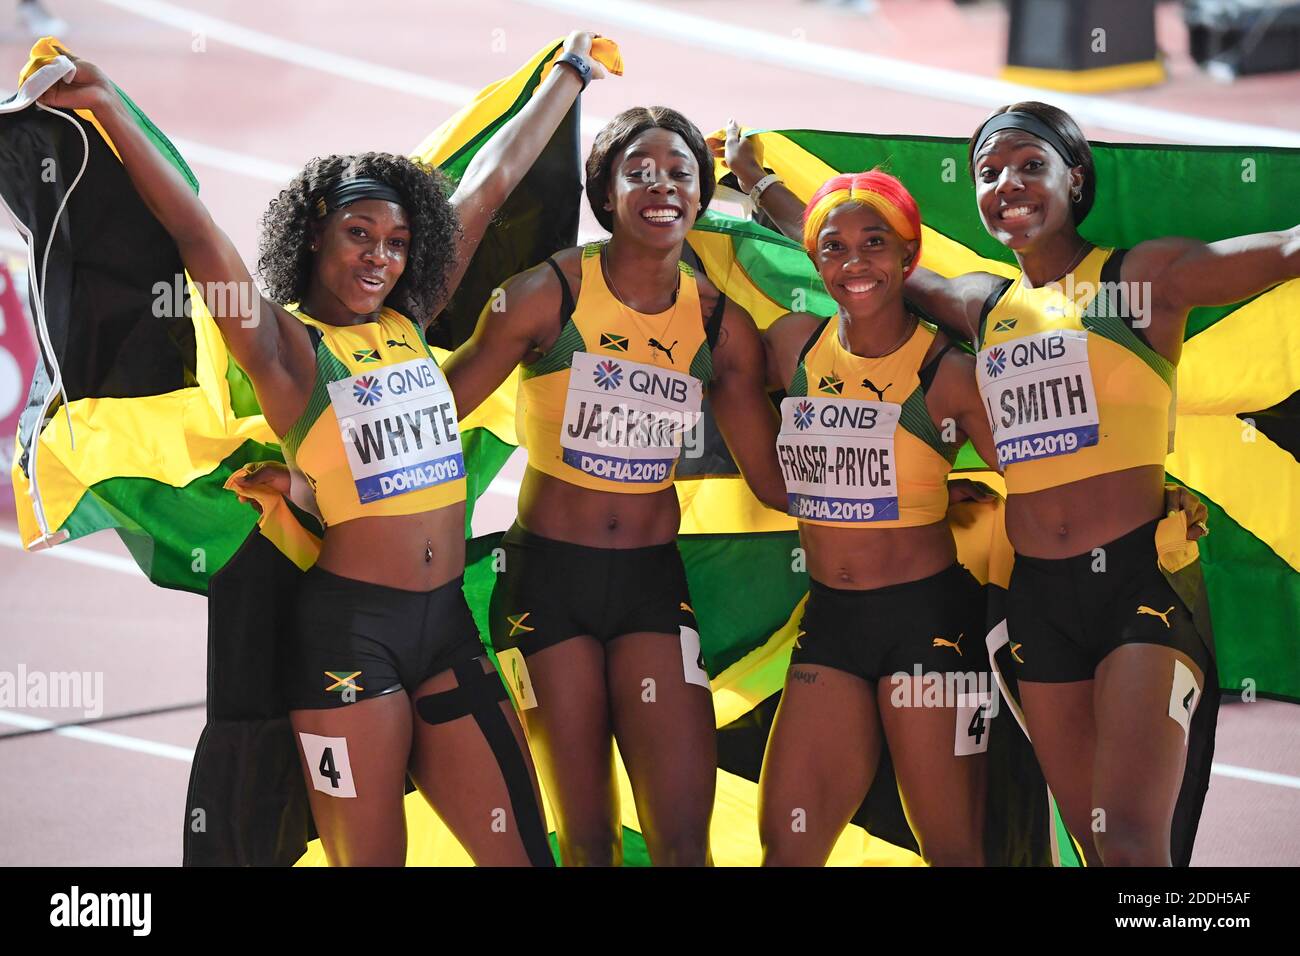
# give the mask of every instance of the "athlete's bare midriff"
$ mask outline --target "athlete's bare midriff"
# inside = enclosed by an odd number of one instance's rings
[[[1032,493],[1010,495],[1007,501],[1006,526],[1010,541],[1016,553],[1039,558],[1063,558],[1079,555],[1112,541],[1161,516],[1164,498],[1165,469],[1159,465],[1148,465],[1100,475]]]
[[[347,521],[327,528],[317,564],[324,570],[339,576],[389,587],[418,592],[430,591],[463,574],[465,559],[464,533],[465,505],[463,501],[442,508],[413,515],[364,517]],[[430,551],[433,558],[425,560]]]
[[[808,571],[813,580],[828,587],[851,590],[868,590],[927,578],[948,568],[956,558],[955,542],[946,522],[940,521],[929,525],[903,528],[841,528],[805,523],[800,523],[800,542],[806,553]]]
[[[680,523],[680,507],[676,491],[672,486],[656,492],[642,494],[607,492],[583,488],[560,480],[530,467],[526,471],[519,497],[519,523],[527,531],[546,538],[597,548],[627,549],[659,545],[675,540]]]

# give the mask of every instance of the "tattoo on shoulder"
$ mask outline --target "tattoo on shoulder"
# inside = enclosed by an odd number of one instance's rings
[[[816,671],[794,668],[789,671],[789,675],[792,680],[807,684],[815,684],[819,675]]]

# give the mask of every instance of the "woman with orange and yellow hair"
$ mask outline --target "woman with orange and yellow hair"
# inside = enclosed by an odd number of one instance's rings
[[[958,449],[968,436],[990,461],[993,444],[975,385],[972,360],[903,298],[904,281],[919,260],[921,231],[918,207],[899,179],[879,171],[832,177],[812,198],[804,212],[803,244],[838,307],[836,316],[788,313],[765,331],[769,389],[785,391],[777,450],[812,581],[782,700],[769,740],[760,783],[760,831],[766,865],[821,865],[864,798],[877,771],[883,735],[892,756],[902,802],[923,857],[935,865],[982,865],[989,707],[993,698],[984,643],[984,590],[960,562],[945,516],[948,504],[947,477]],[[941,701],[921,692],[937,676],[946,693]]]

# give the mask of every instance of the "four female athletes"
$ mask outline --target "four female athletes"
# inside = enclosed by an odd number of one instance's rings
[[[715,189],[709,148],[693,124],[667,108],[627,110],[600,132],[587,164],[587,196],[610,241],[564,251],[505,284],[500,308],[486,306],[473,336],[438,370],[422,336],[462,274],[491,214],[527,169],[587,78],[590,37],[575,33],[565,45],[571,69],[556,69],[526,109],[482,151],[449,201],[435,173],[383,153],[314,161],[268,211],[261,269],[269,295],[252,312],[214,315],[295,469],[311,484],[327,529],[320,560],[304,582],[289,699],[315,818],[332,863],[395,863],[404,857],[403,774],[409,772],[477,862],[550,864],[528,745],[480,646],[461,591],[464,473],[457,424],[521,365],[520,405],[529,465],[490,611],[490,627],[554,807],[565,864],[618,863],[621,850],[612,743],[624,758],[650,855],[656,864],[706,864],[716,765],[712,705],[676,538],[675,462],[707,399],[733,455],[758,498],[796,516],[814,580],[760,784],[765,863],[821,863],[871,783],[883,734],[891,745],[905,808],[924,855],[934,863],[982,863],[984,700],[976,693],[934,709],[885,706],[889,675],[986,671],[980,588],[957,560],[944,517],[952,455],[966,437],[1007,476],[1007,530],[1017,553],[1008,613],[1026,719],[1044,773],[1090,863],[1169,864],[1169,828],[1186,754],[1186,727],[1212,659],[1186,608],[1156,569],[1154,524],[1164,511],[1163,475],[1174,375],[1189,307],[1237,301],[1300,272],[1296,231],[1211,243],[1165,238],[1122,251],[1091,247],[1076,231],[1096,192],[1089,144],[1066,114],[1035,102],[1001,109],[971,138],[970,165],[984,226],[1016,255],[1024,274],[1015,283],[982,273],[947,280],[920,268],[920,214],[901,182],[880,172],[833,178],[806,207],[777,184],[760,197],[784,231],[800,237],[839,309],[833,318],[788,314],[760,337],[750,317],[683,259],[683,240]],[[48,105],[95,110],[143,198],[174,238],[197,287],[252,279],[199,202],[122,114],[106,77],[82,60],[75,77],[43,98]],[[368,434],[404,427],[423,434],[419,452],[379,466],[360,453]],[[733,126],[725,151],[742,184],[765,178]],[[401,373],[421,392],[420,412],[378,387],[376,370]],[[1147,283],[1144,315],[1101,290]],[[1009,350],[1034,357],[1009,387]],[[952,349],[950,335],[974,342],[976,357]],[[778,418],[765,390],[786,391]],[[504,828],[483,807],[507,808]]]

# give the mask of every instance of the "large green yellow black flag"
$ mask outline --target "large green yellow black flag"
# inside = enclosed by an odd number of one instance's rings
[[[176,247],[136,194],[108,138],[91,113],[47,110],[33,100],[73,68],[49,37],[35,45],[15,96],[0,106],[0,198],[28,245],[33,311],[43,352],[20,423],[12,478],[21,534],[28,548],[47,547],[111,527],[122,536],[143,572],[159,585],[209,594],[209,721],[197,749],[186,816],[186,863],[291,863],[305,848],[310,819],[282,700],[274,634],[286,632],[300,568],[310,565],[320,526],[285,503],[259,530],[258,515],[225,486],[233,473],[251,462],[282,459],[277,441],[262,417],[246,377],[232,359],[199,296],[192,295]],[[489,292],[505,279],[576,240],[581,191],[578,108],[575,104],[489,229],[455,298],[441,317],[435,333],[448,345],[466,336]],[[415,156],[457,179],[485,142],[528,102],[561,48],[558,41],[545,47],[509,77],[487,88],[418,146]],[[471,506],[513,449],[513,390],[491,400],[462,423]],[[198,181],[167,137],[119,90],[133,119],[197,192]],[[622,70],[618,46],[602,38],[592,52],[614,74]]]
[[[1293,279],[1242,303],[1192,310],[1178,373],[1176,447],[1165,464],[1170,479],[1193,489],[1209,506],[1211,535],[1200,543],[1218,656],[1220,686],[1226,691],[1300,701],[1300,465],[1300,281]],[[1181,235],[1212,241],[1235,235],[1292,228],[1297,208],[1279,199],[1300,194],[1300,150],[1266,147],[1155,146],[1093,143],[1098,179],[1097,202],[1080,231],[1094,243],[1125,248],[1154,237]],[[978,270],[1013,277],[1018,274],[1012,255],[985,232],[976,212],[973,186],[966,172],[966,140],[799,130],[756,132],[767,166],[779,172],[796,195],[805,200],[832,174],[882,167],[901,178],[918,201],[925,222],[922,265],[947,276]],[[691,239],[709,271],[764,326],[799,302],[826,315],[832,306],[809,262],[795,242],[780,250],[769,232],[754,223],[710,216]],[[985,467],[969,445],[956,461],[959,470]]]

